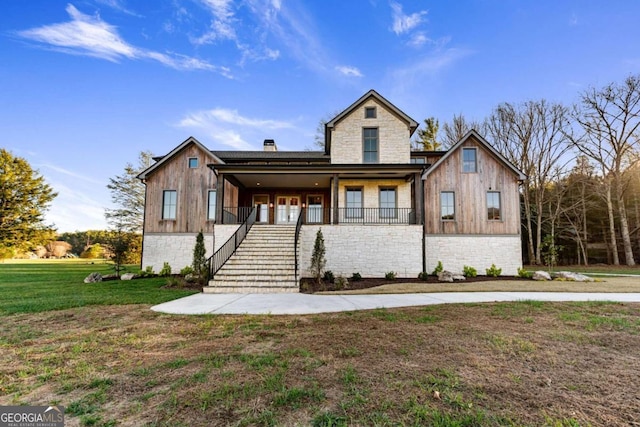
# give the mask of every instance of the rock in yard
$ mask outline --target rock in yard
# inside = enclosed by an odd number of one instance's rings
[[[441,282],[453,282],[454,280],[453,273],[450,272],[445,270],[446,271],[439,272],[438,275],[438,280]]]
[[[92,273],[84,279],[84,283],[92,283],[101,282],[103,279],[101,274],[96,272],[94,272]]]
[[[549,273],[544,271],[536,271],[535,273],[534,271],[532,278],[533,280],[542,281],[550,281],[551,279],[551,277]]]
[[[565,271],[559,271],[561,272],[556,272],[554,275],[555,278],[561,278],[566,280],[582,282],[591,282],[595,280],[591,278],[582,274]]]
[[[454,281],[465,281],[466,279],[466,277],[464,275],[460,274],[453,274],[452,278],[453,278]]]
[[[120,278],[122,280],[131,280],[135,278],[135,274],[133,273],[124,273],[126,274],[122,274]]]

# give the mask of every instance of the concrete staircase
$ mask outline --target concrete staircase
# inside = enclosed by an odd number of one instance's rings
[[[299,292],[299,287],[295,279],[295,255],[294,251],[295,231],[295,225],[268,225],[254,224],[249,232],[234,254],[222,267],[209,282],[209,285],[203,288],[203,293],[260,293]]]

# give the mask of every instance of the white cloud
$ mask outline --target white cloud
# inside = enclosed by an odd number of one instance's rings
[[[61,167],[48,163],[38,164],[35,166],[43,167],[73,178],[86,182],[90,184],[103,185],[104,182],[82,175]]]
[[[117,32],[117,28],[101,20],[99,16],[90,16],[82,13],[70,3],[66,9],[71,18],[69,22],[47,25],[18,32],[19,36],[51,46],[66,53],[90,56],[116,62],[121,59],[151,59],[157,61],[166,66],[179,70],[199,70],[214,71],[230,79],[231,73],[228,68],[217,66],[199,59],[177,54],[162,53],[136,47],[123,40]]]
[[[336,66],[335,69],[342,74],[346,76],[353,77],[362,77],[363,75],[358,68],[350,66]]]
[[[290,122],[277,120],[254,118],[243,116],[236,110],[221,108],[201,111],[187,114],[178,124],[179,127],[195,129],[202,131],[207,135],[215,142],[221,145],[225,145],[238,150],[252,150],[256,148],[245,140],[247,133],[253,137],[256,130],[261,133],[265,130],[270,130],[293,129],[294,125]],[[234,128],[230,130],[229,125],[233,125]]]
[[[393,20],[392,31],[398,35],[409,32],[424,21],[424,17],[429,12],[425,10],[408,15],[404,14],[402,7],[399,3],[391,1],[390,5],[392,9],[392,16]]]
[[[53,201],[50,210],[45,213],[46,222],[54,224],[59,232],[68,232],[92,229],[107,229],[107,224],[104,215],[105,206],[93,198],[85,191],[80,191],[77,184],[67,184],[53,179],[50,184],[59,195]]]
[[[391,75],[394,82],[394,87],[398,93],[412,92],[416,86],[420,85],[423,79],[433,76],[445,69],[451,66],[458,61],[474,53],[470,50],[455,48],[451,48],[442,51],[438,51],[431,55],[427,55],[404,67],[393,70]]]
[[[142,16],[138,14],[125,7],[120,0],[97,0],[98,3],[103,4],[114,9],[126,14],[133,16],[139,17]]]

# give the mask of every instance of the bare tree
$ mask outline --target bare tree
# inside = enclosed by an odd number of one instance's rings
[[[623,180],[623,174],[626,169],[636,164],[638,160],[637,153],[640,148],[639,134],[640,124],[640,75],[628,77],[622,84],[611,83],[600,89],[591,88],[583,92],[579,104],[572,110],[572,116],[579,125],[582,131],[579,135],[570,137],[573,146],[599,167],[605,191],[614,264],[618,265],[615,210],[620,226],[620,232],[623,244],[626,264],[630,266],[635,265],[635,261],[631,241],[624,195],[625,186]]]
[[[483,125],[477,122],[473,121],[468,122],[462,114],[454,115],[451,123],[445,122],[442,126],[442,132],[444,135],[441,139],[442,148],[448,149],[455,144],[467,134],[470,130],[474,129],[479,132],[483,133]]]
[[[341,112],[336,111],[335,112],[327,114],[320,119],[316,127],[315,135],[314,136],[313,147],[306,149],[311,150],[325,150],[325,125],[334,118]]]
[[[563,170],[566,166],[566,161],[563,157],[570,147],[565,138],[569,124],[567,108],[559,104],[550,103],[544,100],[526,102],[520,105],[506,103],[499,105],[485,122],[486,131],[500,152],[526,175],[523,185],[523,193],[529,261],[538,264],[542,263],[541,250],[542,230],[545,219],[544,209],[548,186],[557,170]]]

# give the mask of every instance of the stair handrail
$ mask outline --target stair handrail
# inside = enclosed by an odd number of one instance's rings
[[[294,257],[295,267],[294,278],[297,285],[298,283],[298,249],[299,235],[301,230],[302,222],[303,224],[304,212],[305,208],[303,207],[300,211],[298,217],[295,230],[294,247]]]
[[[221,267],[226,263],[235,252],[244,239],[255,222],[257,214],[257,207],[253,207],[253,209],[242,224],[238,228],[232,236],[207,260],[209,267],[209,279],[212,280]]]

